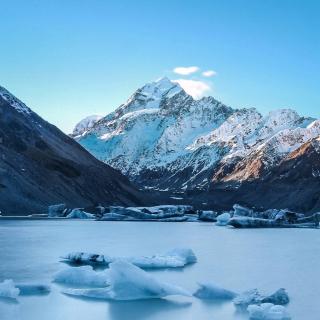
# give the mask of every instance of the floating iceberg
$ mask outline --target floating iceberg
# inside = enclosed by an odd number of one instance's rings
[[[212,210],[208,210],[204,211],[199,211],[198,216],[198,220],[208,222],[216,222],[217,220],[217,212],[211,211]]]
[[[65,294],[77,296],[81,296],[91,298],[110,300],[130,300],[149,299],[160,298],[173,295],[177,295],[190,296],[190,294],[182,288],[159,281],[155,279],[150,275],[148,273],[128,262],[119,260],[110,264],[110,270],[109,274],[110,278],[110,286],[103,289],[69,289],[64,291]]]
[[[289,303],[290,299],[288,294],[284,288],[281,288],[277,290],[277,291],[270,295],[263,298],[262,298],[261,302],[264,303],[271,303],[277,305],[285,305]]]
[[[83,209],[75,208],[77,209],[73,209],[66,217],[66,218],[75,219],[93,219],[96,217],[93,214],[83,211]]]
[[[247,307],[248,305],[255,304],[260,304],[261,302],[262,297],[261,295],[257,289],[253,289],[244,292],[235,297],[234,301],[233,299],[235,305],[241,307]]]
[[[104,287],[108,286],[109,282],[109,269],[101,272],[95,272],[91,266],[81,266],[83,267],[72,268],[66,269],[59,272],[55,275],[53,281],[59,283],[81,286],[96,287]]]
[[[16,288],[14,283],[13,280],[5,280],[1,283],[0,284],[0,298],[7,298],[16,299],[18,296],[20,292],[21,291],[17,288]]]
[[[231,291],[218,287],[213,284],[209,283],[205,284],[199,283],[199,289],[192,295],[200,299],[217,300],[230,300],[234,299],[237,295],[237,294]]]
[[[243,216],[252,217],[254,213],[253,210],[246,207],[242,206],[238,204],[234,204],[236,205],[233,205],[234,212],[234,216]]]
[[[275,305],[271,303],[264,303],[260,305],[249,305],[247,309],[248,310],[250,319],[255,320],[290,320],[291,318],[286,308],[280,305]]]
[[[90,253],[78,252],[72,252],[62,257],[62,259],[68,262],[81,265],[88,265],[86,264],[93,265],[107,265],[113,261],[113,258],[103,255]]]
[[[20,291],[19,295],[44,295],[50,293],[51,289],[50,286],[46,285],[36,284],[17,284],[16,286]]]
[[[281,288],[272,294],[268,296],[261,295],[257,289],[250,290],[240,294],[234,299],[234,304],[241,307],[256,304],[267,303],[271,303],[277,305],[284,305],[289,303],[289,298],[288,294],[284,288]]]
[[[107,265],[114,261],[119,260],[126,261],[135,265],[142,268],[175,268],[182,267],[189,264],[194,263],[198,260],[197,259],[194,253],[191,249],[185,248],[177,248],[166,253],[162,255],[146,256],[136,257],[113,257],[97,254],[93,254],[80,252],[76,252],[70,253],[62,258],[67,261],[72,263],[81,264],[89,264]]]
[[[231,215],[227,212],[225,212],[223,213],[219,215],[218,215],[216,219],[217,219],[216,225],[223,226],[227,225],[231,217]]]
[[[57,205],[52,205],[48,207],[48,217],[52,218],[57,217],[63,217],[67,209],[65,204],[55,204]]]
[[[104,213],[102,217],[99,217],[99,220],[114,220],[118,221],[125,220],[129,221],[144,220],[150,221],[173,222],[181,222],[188,221],[188,216],[191,214],[196,214],[192,206],[184,205],[160,205],[162,206],[144,207],[126,207],[113,206],[109,207],[108,212]]]

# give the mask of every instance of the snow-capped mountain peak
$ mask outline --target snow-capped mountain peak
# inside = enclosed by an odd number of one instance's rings
[[[93,127],[95,123],[99,121],[99,120],[104,117],[100,115],[92,115],[83,119],[79,122],[76,125],[73,131],[72,136],[76,137],[85,133],[91,128]]]
[[[97,122],[82,135],[78,138],[79,142],[99,159],[120,170],[143,187],[162,189],[171,189],[202,188],[209,184],[213,173],[217,171],[225,173],[234,168],[239,161],[245,163],[245,159],[263,159],[266,167],[274,165],[283,157],[297,148],[302,144],[320,135],[319,124],[315,119],[300,117],[296,111],[289,109],[274,110],[263,116],[254,108],[234,109],[223,104],[212,97],[205,97],[196,101],[189,95],[176,83],[171,81],[167,78],[161,78],[140,88],[123,104],[112,113]],[[241,169],[241,180],[251,175]]]

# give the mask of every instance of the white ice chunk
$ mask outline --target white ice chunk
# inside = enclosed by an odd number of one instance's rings
[[[248,305],[255,304],[259,304],[261,301],[262,297],[260,293],[259,293],[257,289],[253,289],[244,292],[235,297],[234,302],[235,305],[241,307],[247,307]]]
[[[190,293],[179,287],[162,282],[155,279],[148,273],[128,262],[119,260],[110,264],[110,287],[103,289],[69,289],[64,291],[64,293],[71,295],[88,297],[91,298],[111,300],[132,300],[147,299],[160,298],[173,295],[177,295],[190,296]]]
[[[231,217],[231,215],[227,212],[225,212],[223,213],[219,215],[218,215],[216,219],[217,219],[216,225],[223,226],[227,225]]]
[[[66,217],[66,218],[75,219],[93,219],[96,217],[93,214],[89,213],[86,212],[81,209],[75,208],[77,209],[73,209]]]
[[[16,288],[14,283],[13,280],[5,280],[1,283],[0,284],[0,298],[7,298],[16,299],[18,296],[20,292],[21,291],[17,288]]]
[[[193,294],[196,297],[200,299],[217,300],[231,300],[235,298],[237,294],[234,292],[218,287],[211,283],[202,284],[204,283],[199,283],[199,287],[197,291]]]
[[[255,320],[290,320],[291,318],[288,312],[285,307],[279,305],[275,305],[271,303],[264,303],[260,305],[249,305],[247,309],[248,310],[250,319]]]
[[[71,268],[63,270],[57,273],[54,277],[54,282],[62,283],[72,285],[82,286],[95,287],[104,287],[108,286],[109,282],[109,270],[98,272],[94,271],[91,266],[83,266],[81,267]]]
[[[189,264],[194,263],[198,260],[197,259],[194,253],[191,249],[187,248],[176,248],[164,254],[160,254],[151,256],[125,257],[113,257],[97,254],[86,253],[80,252],[74,252],[67,255],[62,258],[72,263],[85,264],[94,264],[107,265],[114,261],[119,260],[126,261],[135,265],[142,268],[175,268],[182,267]]]

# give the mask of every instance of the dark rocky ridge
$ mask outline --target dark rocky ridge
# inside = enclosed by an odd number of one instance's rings
[[[142,204],[142,195],[120,172],[101,162],[96,159],[75,141],[28,109],[24,111],[14,107],[15,103],[26,109],[25,105],[18,100],[4,89],[0,87],[0,91],[5,92],[5,96],[0,94],[0,208],[2,215],[23,215],[46,212],[48,205],[64,202],[71,207],[84,207],[99,203],[105,204],[134,205]]]
[[[320,212],[320,139],[316,138],[305,143],[296,150],[290,153],[282,160],[269,170],[265,170],[258,159],[256,161],[241,163],[234,167],[225,170],[223,175],[213,175],[209,189],[205,191],[197,190],[191,190],[181,194],[174,194],[175,198],[181,196],[182,200],[177,200],[169,198],[168,202],[173,204],[184,203],[192,204],[198,208],[202,208],[220,210],[230,210],[233,204],[237,203],[260,210],[264,210],[272,208],[287,208],[298,212],[309,213]],[[237,170],[254,173],[249,180],[241,182],[235,179],[233,181],[230,177],[237,176]],[[159,198],[163,198],[173,196],[165,193],[159,193]]]

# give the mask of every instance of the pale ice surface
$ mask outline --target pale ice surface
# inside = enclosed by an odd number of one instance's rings
[[[94,287],[104,287],[108,286],[109,282],[109,274],[108,270],[98,272],[93,270],[92,266],[83,266],[79,267],[73,267],[75,268],[70,267],[66,269],[60,271],[54,275],[53,281],[59,283],[67,284],[70,285]]]
[[[73,252],[66,255],[61,258],[67,261],[82,264],[93,264],[107,265],[110,263],[120,259],[121,260],[126,261],[135,265],[142,268],[156,268],[176,268],[183,267],[189,264],[195,263],[197,259],[194,253],[191,249],[187,248],[176,248],[171,250],[164,254],[158,254],[147,256],[140,256],[122,257],[116,256],[114,257],[106,255],[101,254],[78,252]]]
[[[0,298],[5,298],[16,299],[18,296],[20,292],[21,291],[17,288],[16,288],[14,283],[13,280],[9,279],[11,280],[6,279],[8,280],[4,280],[1,284],[0,282]]]
[[[193,295],[198,298],[200,299],[209,300],[231,300],[235,298],[237,294],[236,293],[226,289],[222,288],[219,287],[212,283],[199,283],[199,287],[195,293]]]
[[[281,288],[269,295],[264,295],[260,293],[257,289],[248,290],[236,296],[234,300],[234,304],[237,306],[244,307],[253,304],[270,303],[278,305],[284,305],[288,304],[290,300],[288,294],[284,288]]]
[[[223,226],[227,225],[227,224],[229,221],[231,217],[230,213],[226,212],[223,213],[219,215],[218,215],[216,219],[217,219],[216,225]]]
[[[319,278],[320,262],[318,252],[320,245],[320,230],[292,229],[237,229],[216,227],[207,223],[188,223],[126,222],[100,222],[89,220],[30,220],[0,220],[0,282],[6,279],[13,279],[15,283],[32,283],[49,284],[56,273],[66,266],[59,261],[60,254],[81,250],[88,252],[106,252],[113,256],[135,256],[152,255],[156,252],[165,253],[169,248],[182,247],[192,248],[198,259],[197,263],[182,268],[147,270],[150,275],[159,281],[177,285],[192,293],[198,289],[198,282],[205,283],[210,280],[220,286],[240,293],[252,288],[258,288],[261,293],[269,294],[282,287],[286,289],[290,296],[290,302],[286,307],[293,320],[319,320],[320,308],[318,301],[320,294],[320,282]],[[65,285],[51,283],[51,294],[40,296],[19,296],[18,303],[11,303],[5,299],[0,299],[0,320],[86,320],[90,319],[99,320],[162,320],[167,319],[182,320],[249,320],[248,312],[239,312],[231,301],[212,301],[186,297],[177,297],[162,299],[150,299],[146,301],[102,301],[69,297],[61,293]]]
[[[248,306],[249,318],[253,320],[290,320],[291,318],[289,314],[289,313],[285,307],[279,305],[275,305],[271,303],[264,303],[260,305],[250,305]]]
[[[160,298],[175,295],[191,296],[189,292],[177,286],[156,280],[152,275],[128,262],[119,260],[110,264],[109,279],[110,286],[104,289],[68,289],[63,291],[65,294],[92,298],[110,300],[135,300]]]
[[[93,219],[96,217],[93,214],[89,213],[86,212],[81,209],[75,208],[77,209],[73,209],[66,217],[66,218],[75,219]]]

